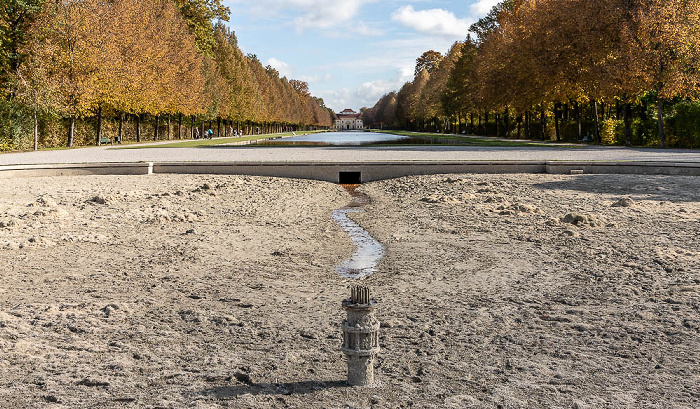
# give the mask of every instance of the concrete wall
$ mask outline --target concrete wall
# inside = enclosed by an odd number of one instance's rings
[[[470,173],[540,173],[563,174],[620,174],[700,176],[700,163],[640,162],[556,162],[534,161],[468,161],[466,162],[394,162],[372,163],[332,163],[314,162],[296,163],[278,162],[248,163],[226,162],[180,162],[115,164],[105,163],[66,165],[32,165],[0,167],[0,177],[62,176],[79,175],[135,175],[155,173],[172,174],[229,174],[285,177],[320,180],[337,183],[341,172],[360,172],[362,182],[387,179],[412,175]]]
[[[41,165],[28,165],[0,166],[0,178],[19,177],[63,176],[86,175],[143,175],[152,173],[153,163],[94,163],[90,164],[63,164]]]

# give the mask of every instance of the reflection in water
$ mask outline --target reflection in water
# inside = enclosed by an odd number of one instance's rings
[[[360,206],[369,203],[369,197],[355,190],[358,185],[347,185],[346,188],[352,196],[353,200],[348,206],[333,211],[331,215],[332,219],[336,221],[350,237],[357,247],[350,259],[344,261],[335,267],[335,272],[342,277],[355,279],[370,275],[376,272],[376,268],[380,261],[384,255],[384,248],[382,244],[372,237],[369,233],[348,217],[348,213],[359,213],[364,211]]]
[[[408,137],[399,135],[368,132],[326,132],[301,136],[287,137],[279,139],[260,141],[255,145],[272,146],[355,146],[371,144],[380,144],[409,139]]]

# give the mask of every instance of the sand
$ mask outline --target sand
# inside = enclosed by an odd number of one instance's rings
[[[373,199],[364,212],[351,215],[386,246],[386,255],[375,274],[360,281],[340,278],[332,270],[355,250],[351,241],[329,216],[351,200],[340,186],[322,182],[254,177],[151,175],[2,179],[0,193],[0,407],[27,408],[149,407],[153,408],[286,407],[313,408],[419,407],[450,408],[694,408],[700,406],[700,181],[694,177],[506,175],[453,175],[410,177],[366,184],[359,188]],[[378,317],[382,326],[374,387],[345,387],[345,361],[340,349],[341,300],[349,295],[349,285],[360,282],[370,287],[379,304]]]

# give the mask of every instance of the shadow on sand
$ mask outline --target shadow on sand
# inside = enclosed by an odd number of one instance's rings
[[[635,200],[649,200],[679,202],[695,202],[699,199],[696,193],[697,185],[697,178],[693,176],[669,176],[657,175],[653,176],[643,175],[581,175],[562,181],[546,182],[532,185],[536,188],[547,190],[563,190],[576,191],[588,193],[617,195],[621,197],[629,197]]]
[[[218,399],[224,400],[247,394],[256,395],[301,395],[311,393],[322,390],[349,387],[345,380],[339,381],[307,381],[283,383],[248,383],[244,385],[226,386],[222,386],[208,389],[198,393],[202,395],[212,396]]]

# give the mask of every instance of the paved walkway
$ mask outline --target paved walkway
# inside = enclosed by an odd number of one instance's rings
[[[138,162],[183,162],[188,161],[243,162],[253,163],[266,162],[331,162],[338,163],[357,162],[432,161],[438,162],[467,161],[648,161],[700,163],[700,150],[644,149],[639,148],[595,147],[588,146],[572,148],[557,147],[547,148],[532,147],[524,148],[501,147],[427,146],[367,147],[256,147],[248,146],[226,147],[178,148],[163,148],[155,144],[153,148],[143,149],[123,149],[108,147],[95,147],[64,150],[12,153],[0,154],[0,165],[51,164]]]

